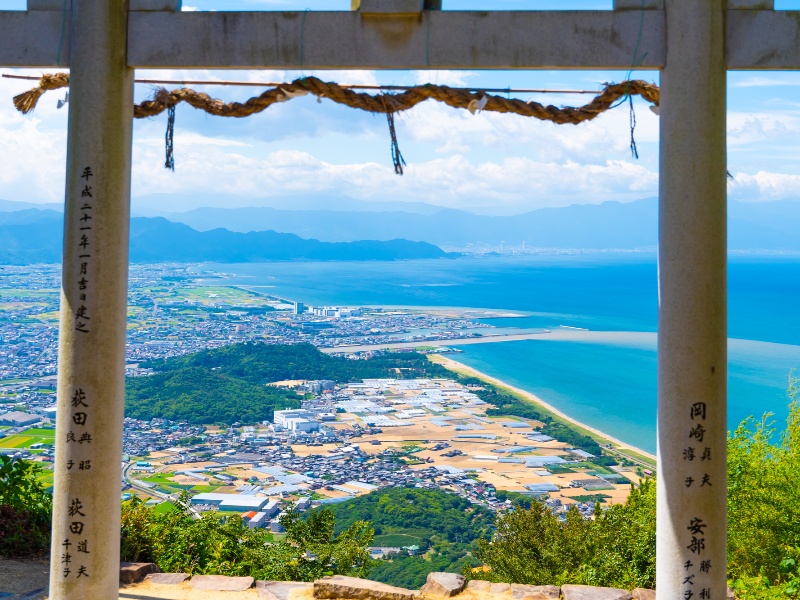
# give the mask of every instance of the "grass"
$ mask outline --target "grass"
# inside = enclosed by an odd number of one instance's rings
[[[166,501],[156,505],[153,509],[153,513],[157,515],[164,514],[172,512],[176,509],[175,505],[170,501]]]
[[[41,443],[50,446],[54,445],[55,435],[55,431],[52,429],[33,428],[18,434],[11,435],[7,437],[0,439],[0,448],[7,448],[11,449],[22,448],[30,448],[31,445]]]
[[[172,485],[173,483],[171,479],[164,476],[165,475],[158,474],[152,475],[147,477],[141,478],[141,480],[149,483],[163,484],[167,484]]]
[[[22,289],[3,289],[2,294],[4,296],[42,297],[47,297],[54,296],[58,297],[59,291],[58,289],[40,289],[36,290]]]
[[[268,298],[240,288],[223,286],[202,286],[198,287],[188,287],[175,290],[176,294],[175,299],[187,299],[201,305],[217,304],[218,305],[240,304],[247,305],[266,305]]]
[[[385,535],[379,535],[374,537],[373,546],[392,547],[400,547],[414,545],[423,545],[427,542],[425,539],[405,534],[387,534]]]
[[[45,488],[49,488],[53,486],[54,475],[52,470],[48,469],[45,469],[37,476],[37,480],[45,486]]]
[[[168,483],[169,487],[174,488],[178,490],[192,490],[195,486],[192,484],[188,484]]]
[[[650,467],[654,470],[656,466],[656,461],[651,458],[638,453],[633,450],[620,448],[615,448],[615,451],[623,455],[640,462],[644,463]]]
[[[223,486],[219,485],[205,485],[201,484],[199,485],[195,485],[190,487],[190,491],[198,493],[208,493],[213,492]]]
[[[32,442],[32,438],[20,434],[16,434],[2,439],[0,442],[0,447],[5,448],[22,448],[29,447]]]
[[[604,494],[591,494],[587,495],[566,496],[578,502],[584,503],[589,502],[597,503],[595,502],[604,503],[606,499],[610,498],[611,496]]]
[[[571,465],[575,468],[582,469],[587,469],[592,470],[594,475],[600,473],[603,474],[613,474],[616,472],[606,467],[597,465],[590,461],[585,461]]]
[[[575,473],[576,471],[568,467],[557,465],[546,465],[546,469],[552,474],[558,474]]]

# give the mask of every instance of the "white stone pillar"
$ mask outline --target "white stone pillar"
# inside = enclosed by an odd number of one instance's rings
[[[71,70],[59,354],[53,530],[51,553],[50,598],[54,600],[100,600],[118,598],[121,464],[126,321],[133,85],[133,70],[126,65],[127,12],[125,0],[72,0]]]
[[[726,241],[726,70],[724,52],[724,0],[666,0],[667,38],[666,66],[661,75],[660,132],[659,290],[660,296],[658,353],[658,443],[657,596],[659,600],[724,600],[726,591],[726,399],[727,392]]]

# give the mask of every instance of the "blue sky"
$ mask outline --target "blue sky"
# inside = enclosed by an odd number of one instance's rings
[[[636,102],[638,161],[630,157],[628,111],[624,106],[580,126],[559,126],[511,115],[483,113],[474,115],[429,101],[397,117],[398,139],[408,165],[405,176],[395,176],[391,165],[386,118],[305,97],[275,106],[249,119],[218,119],[184,106],[178,107],[175,139],[176,173],[163,170],[165,116],[135,122],[133,186],[134,207],[145,204],[136,198],[165,194],[158,207],[176,211],[200,205],[269,205],[271,197],[316,196],[346,196],[371,201],[419,201],[504,215],[548,206],[616,200],[625,201],[656,195],[658,182],[658,118],[641,102]],[[732,198],[750,203],[800,199],[800,72],[730,72],[728,79],[729,168],[736,178],[728,190]],[[63,93],[48,92],[33,115],[21,116],[11,106],[11,96],[31,87],[32,82],[0,79],[0,199],[58,203],[63,197],[67,110],[55,108]],[[625,71],[528,71],[366,72],[140,71],[136,77],[205,80],[288,81],[305,74],[343,83],[417,84],[428,82],[479,87],[598,89],[603,82],[623,80]],[[348,10],[350,0],[185,0],[183,9],[270,10]],[[445,0],[446,9],[610,8],[611,0]],[[227,100],[242,100],[259,92],[256,88],[206,86],[199,89]],[[552,95],[520,96],[558,105],[587,101],[589,96]],[[634,70],[633,77],[658,82],[658,72]],[[20,0],[0,0],[1,9],[23,9]],[[152,86],[137,85],[137,101],[152,93]],[[800,0],[777,2],[777,8],[800,8]],[[40,75],[41,70],[0,71]]]

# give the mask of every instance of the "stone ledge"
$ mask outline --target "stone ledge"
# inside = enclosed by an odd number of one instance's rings
[[[559,600],[563,591],[563,600],[655,600],[655,591],[641,588],[632,591],[579,585],[547,586],[471,580],[464,590],[445,596],[435,592],[407,590],[368,580],[341,576],[324,578],[313,583],[299,582],[258,581],[253,588],[253,578],[198,575],[191,579],[184,573],[158,573],[152,573],[140,582],[121,585],[120,598],[149,598],[153,600],[292,600],[338,599],[345,600],[442,600],[449,598],[468,600]],[[46,585],[49,575],[48,564],[43,561],[26,561],[0,560],[0,599],[9,596],[15,600],[43,600],[47,595]],[[154,567],[149,563],[121,564],[121,568],[134,573]],[[452,579],[459,588],[460,576],[434,573],[429,576],[428,581]],[[732,591],[728,589],[728,600],[735,600]]]
[[[561,587],[564,600],[632,600],[632,596],[630,592],[616,588],[598,587],[582,585],[572,585],[568,584]]]
[[[421,588],[420,592],[426,596],[447,598],[458,595],[464,590],[466,583],[464,576],[454,573],[433,572],[428,574],[425,585]]]
[[[561,589],[557,586],[538,586],[522,584],[511,584],[512,593],[514,600],[559,600],[561,595]]]
[[[229,591],[231,592],[244,591],[252,587],[254,581],[254,577],[234,577],[215,575],[198,575],[191,578],[189,583],[191,587],[198,590],[217,591]]]
[[[143,579],[149,574],[158,572],[159,570],[157,566],[153,563],[136,563],[120,562],[119,580],[120,584],[128,584],[137,583]]]
[[[182,583],[188,579],[190,575],[186,573],[153,573],[148,576],[148,580],[152,583],[158,585],[176,585]]]
[[[313,587],[314,598],[325,599],[360,600],[418,600],[419,592],[396,587],[369,580],[337,575],[321,579],[314,582]]]
[[[307,582],[260,581],[256,581],[255,585],[259,595],[259,600],[288,600],[293,592],[300,591],[313,590],[313,583]]]

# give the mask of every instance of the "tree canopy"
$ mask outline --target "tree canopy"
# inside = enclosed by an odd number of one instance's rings
[[[302,520],[296,512],[288,511],[281,520],[286,530],[286,537],[276,542],[268,530],[248,527],[239,515],[220,517],[216,511],[207,512],[198,520],[193,518],[188,506],[188,497],[184,495],[177,503],[178,509],[159,514],[139,501],[132,501],[122,507],[121,558],[130,562],[152,561],[164,572],[184,572],[192,574],[217,574],[233,576],[251,576],[257,579],[288,581],[312,581],[327,575],[338,574],[365,576],[369,571],[371,561],[368,550],[373,535],[370,525],[362,521],[354,522],[338,534],[334,534],[335,518],[331,510],[323,509]]]
[[[395,487],[378,490],[342,503],[333,505],[332,509],[337,518],[337,528],[342,529],[359,520],[371,520],[376,536],[395,534],[405,534],[421,540],[424,547],[438,540],[467,543],[487,535],[492,527],[493,513],[487,509],[455,494],[439,490],[410,487]]]
[[[373,378],[400,378],[446,376],[450,372],[417,353],[396,353],[381,355],[365,360],[351,360],[324,354],[310,344],[282,345],[269,345],[261,343],[242,343],[161,360],[143,362],[141,366],[156,371],[153,375],[129,378],[126,383],[126,416],[146,420],[156,417],[196,424],[211,424],[254,423],[272,419],[274,410],[298,407],[301,397],[290,391],[264,385],[271,382],[296,379],[347,382]]]

